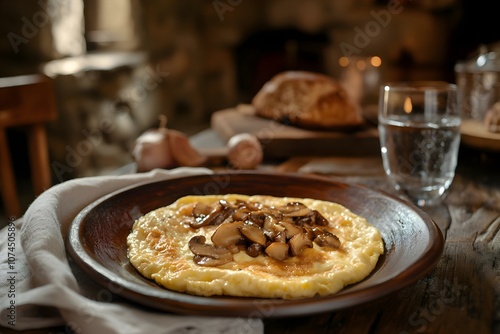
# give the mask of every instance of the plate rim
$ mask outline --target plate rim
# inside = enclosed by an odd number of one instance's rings
[[[381,189],[377,189],[361,184],[346,181],[336,177],[328,177],[321,175],[306,175],[295,172],[243,171],[226,171],[209,174],[199,174],[183,176],[177,176],[164,180],[158,180],[126,186],[100,197],[86,206],[75,216],[66,234],[66,249],[71,257],[82,270],[101,286],[112,284],[121,288],[116,294],[138,304],[147,305],[160,310],[189,315],[249,316],[248,305],[250,301],[254,304],[255,308],[270,307],[274,310],[271,314],[260,314],[260,318],[294,316],[301,316],[343,309],[379,299],[413,284],[432,271],[442,255],[444,248],[444,236],[441,230],[431,217],[420,208],[415,205]],[[272,299],[268,298],[236,297],[223,296],[214,298],[192,295],[163,288],[158,289],[162,295],[171,295],[177,297],[172,300],[148,293],[150,287],[126,280],[122,277],[114,277],[113,272],[94,259],[84,248],[80,240],[84,219],[92,210],[113,197],[132,191],[159,183],[165,183],[200,177],[206,177],[238,175],[280,176],[304,179],[312,179],[350,187],[356,187],[365,191],[377,193],[406,206],[417,214],[425,224],[431,242],[413,263],[392,278],[356,291],[341,291],[335,294],[327,296],[293,300]],[[197,311],[175,310],[170,306],[161,305],[168,300],[178,304],[196,305],[202,309]],[[216,309],[229,307],[233,308],[229,313],[217,314],[212,310],[215,305]],[[146,296],[150,298],[146,304],[142,298]],[[310,302],[304,307],[304,302]]]

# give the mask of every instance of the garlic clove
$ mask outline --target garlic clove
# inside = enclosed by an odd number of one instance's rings
[[[227,159],[232,166],[237,169],[255,169],[263,160],[263,150],[260,141],[254,135],[247,133],[241,133],[230,138],[227,144],[228,150],[228,154]]]
[[[132,152],[132,156],[137,165],[137,172],[146,172],[156,168],[164,168],[166,169],[174,167],[176,163],[171,153],[168,141],[168,138],[166,129],[156,129],[152,130],[149,130],[140,135],[136,140]]]
[[[199,153],[191,144],[187,136],[183,133],[179,131],[175,130],[169,129],[168,134],[168,140],[170,151],[172,154],[173,158],[177,163],[180,166],[194,167],[199,166],[205,163],[207,158]]]

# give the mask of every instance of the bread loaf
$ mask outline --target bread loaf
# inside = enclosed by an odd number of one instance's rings
[[[318,73],[303,71],[287,71],[276,75],[262,87],[251,101],[257,115],[283,123],[305,128],[322,129],[349,129],[363,124],[363,119],[359,108],[349,97],[346,91],[334,78]]]

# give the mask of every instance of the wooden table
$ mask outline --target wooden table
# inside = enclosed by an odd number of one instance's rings
[[[444,251],[440,260],[433,271],[415,284],[385,298],[343,311],[299,318],[265,320],[266,333],[444,333],[500,333],[500,155],[496,153],[487,154],[461,147],[457,174],[445,202],[437,207],[424,209],[443,231],[446,241]],[[383,190],[389,190],[383,175],[375,176],[346,176],[347,181],[362,183]],[[288,164],[285,169],[291,170],[295,167]]]
[[[488,154],[462,147],[460,153],[457,174],[448,196],[442,205],[424,209],[443,231],[446,239],[444,251],[441,258],[432,272],[411,286],[378,300],[340,311],[301,317],[264,319],[266,334],[297,333],[460,333],[472,333],[476,334],[500,332],[500,266],[498,258],[500,246],[500,153]],[[371,170],[369,174],[358,172],[354,175],[343,175],[346,181],[359,183],[383,190],[389,190],[384,175]],[[268,164],[262,167],[284,171],[300,171],[311,158],[304,158]],[[59,332],[57,330],[28,331],[25,333],[44,333]],[[19,333],[6,330],[0,333]]]

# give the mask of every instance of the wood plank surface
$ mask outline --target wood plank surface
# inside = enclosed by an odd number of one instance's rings
[[[256,116],[251,106],[245,105],[214,112],[211,118],[211,127],[225,143],[233,136],[240,133],[249,133],[255,135],[260,141],[263,147],[264,153],[267,158],[287,158],[295,156],[327,156],[332,155],[351,156],[380,155],[380,148],[377,129],[371,124],[361,128],[342,131],[324,130],[309,130],[279,123],[271,120]]]
[[[498,172],[500,158],[485,164],[467,155],[461,158],[461,165],[446,200],[440,205],[424,209],[442,230],[446,239],[445,248],[441,258],[432,272],[412,285],[394,294],[358,307],[309,317],[265,320],[266,333],[401,333],[462,333],[487,334],[500,332],[500,227],[500,176]],[[361,183],[386,191],[390,191],[384,177],[347,177],[345,181]],[[292,168],[289,164],[285,164],[288,172]],[[481,155],[476,152],[474,156]]]

